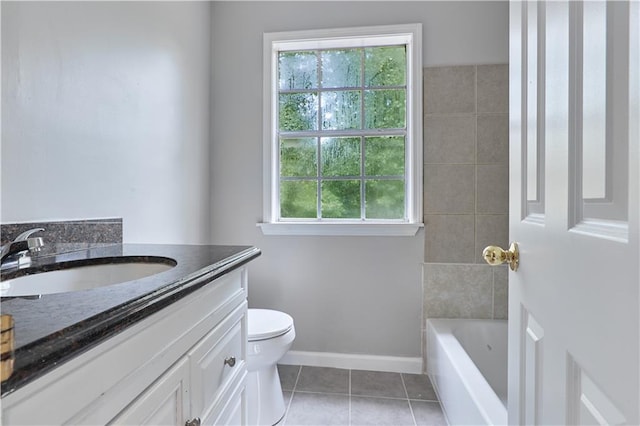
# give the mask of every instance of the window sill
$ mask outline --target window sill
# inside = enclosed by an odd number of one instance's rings
[[[319,223],[305,222],[291,223],[277,222],[279,223],[257,223],[264,235],[288,235],[311,236],[415,236],[418,230],[425,225],[421,223]]]

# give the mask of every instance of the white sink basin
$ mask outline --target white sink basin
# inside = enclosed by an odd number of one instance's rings
[[[28,296],[68,292],[90,289],[111,285],[143,278],[166,271],[174,267],[174,265],[152,262],[133,262],[129,263],[116,263],[81,266],[24,276],[0,282],[0,293],[1,297]]]

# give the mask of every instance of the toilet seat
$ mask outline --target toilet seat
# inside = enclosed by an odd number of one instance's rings
[[[248,338],[249,342],[269,339],[277,337],[285,334],[293,328],[293,318],[287,314],[279,311],[264,309],[248,309]]]

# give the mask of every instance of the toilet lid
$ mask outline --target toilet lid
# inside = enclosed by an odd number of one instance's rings
[[[279,336],[286,333],[293,327],[293,318],[287,314],[279,311],[263,309],[248,309],[248,341],[262,340]]]

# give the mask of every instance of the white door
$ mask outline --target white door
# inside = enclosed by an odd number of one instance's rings
[[[509,424],[640,424],[640,316],[639,312],[640,282],[639,217],[640,213],[639,80],[640,1],[624,2],[511,2],[510,14],[510,238],[520,245],[520,263],[517,272],[510,272],[509,321]]]

